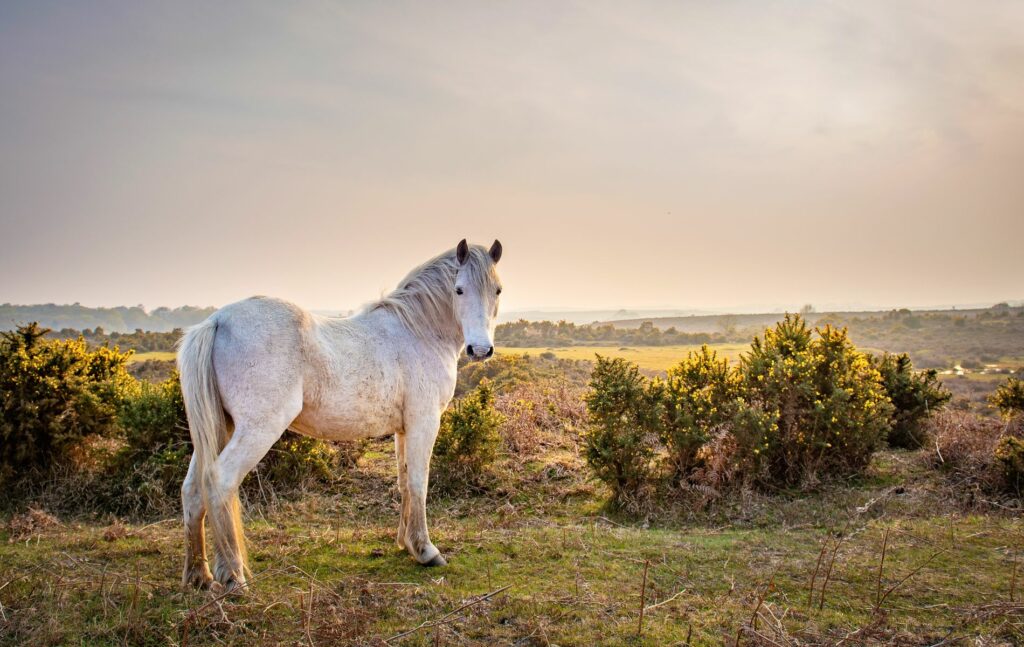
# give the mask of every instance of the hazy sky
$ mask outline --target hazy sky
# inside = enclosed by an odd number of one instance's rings
[[[502,239],[505,307],[794,307],[804,304],[922,305],[1024,299],[1024,3],[972,1],[545,2],[371,3],[3,2],[0,11],[0,303],[79,302],[88,305],[220,305],[254,293],[283,296],[311,308],[353,308],[391,288],[409,268],[466,237],[480,244]]]

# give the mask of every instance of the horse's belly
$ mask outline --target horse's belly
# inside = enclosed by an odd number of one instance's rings
[[[305,409],[290,427],[296,431],[315,438],[331,440],[355,440],[387,436],[401,431],[401,413],[398,407],[364,401],[351,403],[344,407],[325,407],[314,409]]]

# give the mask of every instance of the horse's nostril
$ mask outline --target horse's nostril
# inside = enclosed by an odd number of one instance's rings
[[[492,345],[488,350],[485,357],[490,358],[494,353],[494,348]]]
[[[470,345],[467,345],[466,349],[467,355],[472,356],[473,354],[473,347],[470,343]]]

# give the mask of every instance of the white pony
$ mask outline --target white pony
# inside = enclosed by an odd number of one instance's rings
[[[494,267],[503,252],[498,240],[488,249],[461,241],[455,250],[444,253],[412,271],[393,292],[351,318],[328,318],[311,314],[288,302],[259,296],[226,306],[186,332],[178,352],[178,366],[194,451],[182,489],[186,545],[183,585],[208,588],[215,580],[227,590],[244,586],[247,568],[238,494],[240,484],[287,428],[320,439],[347,440],[394,435],[402,506],[396,542],[424,566],[447,564],[429,538],[425,507],[431,455],[441,416],[454,394],[458,356],[464,348],[471,359],[484,360],[493,354],[493,336],[501,286]],[[208,565],[204,540],[204,517],[209,514],[215,557],[213,573]]]

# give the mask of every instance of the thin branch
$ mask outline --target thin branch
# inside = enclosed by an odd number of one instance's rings
[[[638,636],[642,636],[643,621],[644,617],[646,588],[648,571],[650,563],[650,560],[645,560],[644,565],[640,598],[640,610],[638,624]]]
[[[934,553],[895,584],[886,591],[879,601],[876,608],[880,608],[882,603],[886,600],[888,596],[901,586],[904,583],[919,572],[941,554],[949,551],[949,548],[944,548]]]
[[[459,607],[436,620],[432,621],[425,621],[416,627],[388,638],[384,642],[389,643],[414,633],[422,629],[438,626],[446,623],[454,616],[465,609],[480,603],[510,588],[513,585],[509,584],[484,595]]]
[[[875,612],[878,612],[881,596],[881,583],[883,571],[887,548],[887,544],[889,535],[889,527],[886,527],[884,535],[879,566],[876,581],[876,589]]]
[[[686,588],[682,588],[676,593],[660,602],[647,606],[644,610],[648,612],[671,602],[677,598],[681,595],[686,592]]]

